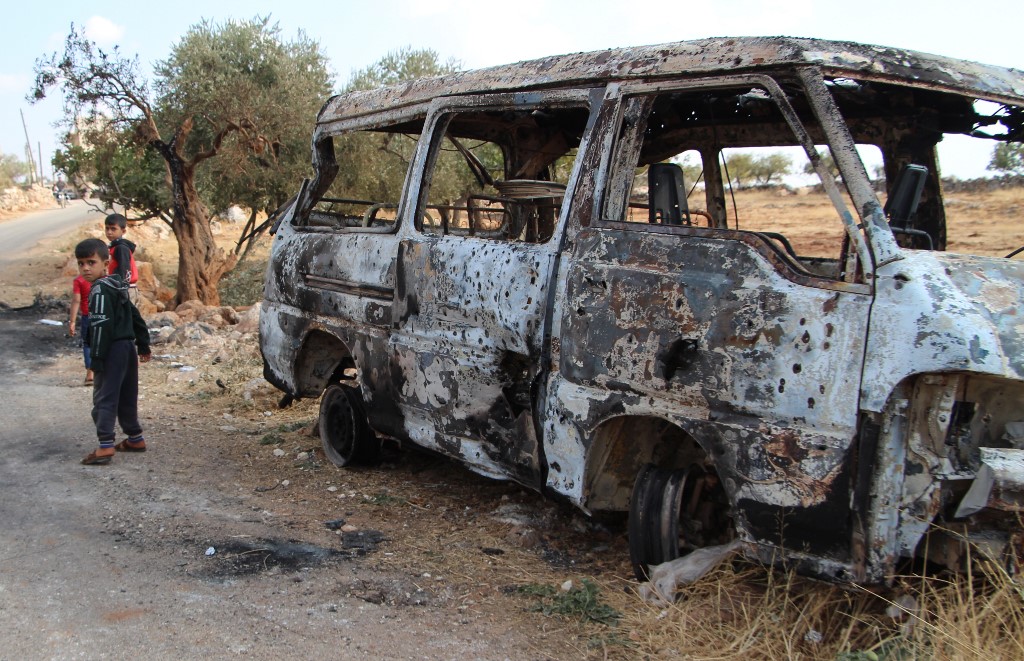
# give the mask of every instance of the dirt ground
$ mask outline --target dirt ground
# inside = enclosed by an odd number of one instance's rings
[[[325,462],[309,429],[316,412],[311,402],[281,412],[270,389],[259,388],[249,401],[242,394],[257,359],[252,346],[221,349],[213,356],[176,349],[143,366],[141,406],[149,452],[118,456],[110,467],[82,467],[77,462],[95,443],[89,419],[91,390],[82,386],[81,355],[58,328],[37,323],[59,315],[34,309],[0,314],[0,385],[8,392],[0,464],[0,509],[6,526],[0,546],[0,614],[9,625],[0,636],[5,658],[121,658],[141,651],[148,658],[245,655],[257,658],[343,658],[358,653],[390,658],[579,658],[600,650],[607,628],[535,613],[538,602],[518,592],[525,585],[557,586],[587,576],[612,593],[629,585],[623,531],[602,527],[520,488],[477,477],[440,458],[392,447],[380,466],[344,471]]]
[[[66,249],[83,235],[79,232],[24,255],[23,286],[41,293],[31,307],[0,306],[0,387],[5,393],[0,470],[0,617],[10,624],[0,634],[0,658],[124,658],[142,653],[144,657],[346,658],[367,653],[382,658],[487,658],[530,659],[628,656],[610,627],[579,617],[545,615],[539,593],[573,583],[576,595],[586,577],[603,602],[629,604],[630,574],[624,527],[614,522],[604,525],[514,485],[480,478],[439,457],[387,445],[383,463],[363,469],[338,469],[326,461],[312,430],[317,414],[316,401],[277,409],[279,394],[262,380],[256,336],[223,332],[211,343],[154,347],[155,360],[141,367],[141,416],[150,450],[144,454],[118,455],[110,467],[83,467],[77,461],[95,445],[80,350],[64,328],[39,322],[67,319],[65,304],[47,308],[53,294],[64,295]],[[149,247],[151,256],[173,251],[173,246]]]
[[[384,658],[636,658],[638,632],[613,624],[602,607],[615,609],[628,623],[661,617],[635,597],[623,520],[596,521],[515,485],[483,479],[440,457],[389,445],[380,465],[341,470],[325,461],[313,431],[316,401],[277,409],[279,394],[262,381],[256,335],[220,331],[215,338],[187,344],[154,346],[155,360],[141,367],[141,411],[150,450],[144,454],[118,455],[110,467],[83,467],[77,462],[95,443],[89,415],[91,390],[82,386],[81,352],[63,328],[39,323],[42,318],[66,320],[66,308],[45,305],[68,290],[67,256],[84,231],[49,242],[23,257],[16,275],[0,274],[0,382],[6,405],[0,420],[0,516],[5,523],[0,542],[0,658],[180,658],[184,657],[343,658],[369,654]],[[963,198],[963,207],[990,219],[984,228],[951,216],[951,235],[986,242],[986,254],[1004,254],[1024,242],[1013,212],[979,208],[973,199]],[[786,218],[777,195],[761,192],[750,198],[742,228],[755,229],[754,219]],[[170,281],[174,241],[140,241],[164,283]],[[755,227],[785,232],[797,246],[822,240],[820,227]],[[785,198],[815,212],[827,213],[823,200]],[[1018,209],[1024,194],[1006,203]]]

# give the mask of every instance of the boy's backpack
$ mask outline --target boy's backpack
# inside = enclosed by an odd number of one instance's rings
[[[130,263],[128,283],[129,285],[138,283],[138,269],[135,260],[133,251],[129,250],[130,259]],[[108,272],[112,273],[116,273],[118,269],[118,263],[111,253]]]

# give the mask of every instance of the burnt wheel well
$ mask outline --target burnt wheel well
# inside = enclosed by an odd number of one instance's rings
[[[304,339],[301,347],[297,354],[295,369],[297,394],[302,397],[315,398],[331,383],[353,378],[352,373],[356,366],[350,350],[342,340],[329,332],[317,329],[309,332]]]
[[[704,465],[708,463],[708,454],[690,434],[672,422],[656,417],[623,416],[604,421],[593,434],[585,474],[585,495],[587,508],[593,511],[624,511],[628,509],[631,491],[638,473],[647,464],[669,469],[682,469],[693,464]]]

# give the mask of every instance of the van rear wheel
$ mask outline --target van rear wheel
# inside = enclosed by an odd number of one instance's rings
[[[328,459],[337,466],[347,466],[354,463],[368,463],[377,458],[380,446],[367,421],[361,394],[356,388],[339,384],[331,384],[325,391],[321,400],[319,415],[319,430],[323,448]]]
[[[628,525],[630,557],[637,580],[648,581],[650,567],[678,558],[694,549],[733,536],[729,522],[727,501],[721,492],[716,475],[695,464],[683,469],[665,469],[647,463],[638,474],[632,491]]]

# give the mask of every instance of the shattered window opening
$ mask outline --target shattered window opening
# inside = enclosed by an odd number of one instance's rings
[[[742,204],[750,195],[768,196],[793,164],[792,152],[801,153],[798,137],[792,133],[769,93],[761,88],[745,86],[736,88],[675,90],[624,97],[621,126],[615,150],[603,217],[606,222],[626,222],[636,229],[669,227],[681,232],[691,227],[748,232],[766,243],[766,248],[819,276],[842,279],[846,252],[845,230],[833,208],[823,216],[814,235],[792,241],[783,233],[788,226],[805,224],[807,216],[791,205],[779,203],[779,213],[771,218],[751,217]],[[822,134],[801,95],[791,92],[790,102],[798,111],[807,131],[813,135]],[[817,174],[811,170],[801,187],[821,187]]]
[[[320,168],[319,173],[328,175],[328,180],[319,182],[323,192],[315,198],[306,214],[295,218],[296,225],[340,231],[394,231],[397,225],[399,203],[406,176],[416,150],[419,138],[419,133],[407,133],[407,127],[342,132],[325,138],[318,149],[331,160]],[[337,173],[330,177],[330,169],[335,169]]]
[[[543,243],[552,238],[560,214],[566,185],[588,117],[587,108],[551,106],[498,111],[475,109],[452,112],[441,119],[445,136],[435,148],[425,181],[429,182],[424,210],[417,218],[419,230],[427,234],[469,236],[495,240]]]

